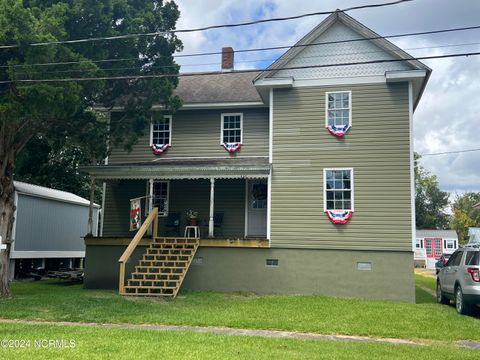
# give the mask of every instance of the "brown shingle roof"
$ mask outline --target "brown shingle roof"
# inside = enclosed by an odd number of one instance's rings
[[[179,78],[179,84],[175,92],[175,94],[181,97],[184,103],[188,104],[201,103],[217,103],[240,102],[261,102],[262,100],[254,86],[252,81],[258,74],[258,72],[241,73],[233,72],[221,72],[207,75],[202,74],[185,76]]]

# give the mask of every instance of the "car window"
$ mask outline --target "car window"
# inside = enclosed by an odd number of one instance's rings
[[[468,251],[466,255],[465,264],[466,265],[479,265],[479,261],[480,253],[479,251]]]
[[[446,266],[456,266],[460,265],[461,260],[463,253],[460,251],[455,251],[457,252],[453,253],[449,260],[447,261]]]
[[[448,260],[446,264],[446,266],[452,266],[452,264],[455,259],[459,253],[458,251],[454,253],[453,253],[449,259]]]
[[[458,266],[460,265],[463,253],[464,252],[457,252],[454,259],[452,261],[450,266]]]

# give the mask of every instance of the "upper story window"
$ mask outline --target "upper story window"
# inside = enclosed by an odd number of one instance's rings
[[[337,92],[326,92],[326,127],[332,134],[339,137],[344,136],[352,124],[351,91],[341,91]]]
[[[171,144],[171,129],[172,115],[153,115],[152,118],[150,140],[150,144]]]
[[[221,144],[226,143],[242,143],[242,139],[243,115],[242,113],[238,113],[234,114],[230,113],[228,114],[222,114],[222,119]]]
[[[157,207],[159,216],[164,216],[168,215],[168,211],[169,189],[169,181],[159,181],[155,180],[151,182],[152,206],[153,207]]]
[[[325,211],[336,211],[340,210],[349,211],[354,211],[353,196],[353,169],[324,169],[324,205]]]

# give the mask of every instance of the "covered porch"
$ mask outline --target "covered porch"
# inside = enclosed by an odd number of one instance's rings
[[[235,247],[268,247],[269,180],[270,166],[267,158],[194,159],[158,159],[149,163],[108,165],[85,168],[93,179],[103,183],[102,214],[100,228],[100,236],[88,241],[105,244],[119,245],[128,243],[150,212],[153,207],[159,208],[158,225],[158,237],[200,237],[200,246]],[[137,224],[132,223],[132,206],[139,206]],[[198,233],[185,230],[189,226],[197,226]],[[188,213],[196,215],[195,219],[191,219]]]

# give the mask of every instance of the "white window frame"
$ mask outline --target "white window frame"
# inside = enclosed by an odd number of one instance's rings
[[[243,113],[221,113],[221,126],[220,141],[220,145],[224,144],[223,137],[224,139],[224,120],[225,116],[240,116],[240,144],[244,145],[243,144]]]
[[[153,209],[153,186],[155,182],[158,182],[167,183],[166,210],[165,212],[160,212],[159,210],[158,216],[160,217],[164,217],[168,216],[169,208],[169,200],[170,186],[170,182],[169,180],[155,179],[151,179],[149,180],[150,190],[150,202],[149,200],[150,206],[150,210]]]
[[[351,200],[350,198],[351,204],[351,209],[329,209],[330,211],[335,210],[355,211],[354,210],[354,191],[355,193],[354,186],[354,169],[352,168],[324,168],[323,171],[323,194],[324,208],[324,212],[328,211],[327,210],[327,180],[326,175],[327,171],[344,171],[346,170],[351,172]]]
[[[168,145],[172,145],[172,115],[164,115],[163,118],[165,119],[169,119],[169,141]],[[153,131],[154,119],[152,114],[151,118],[150,129],[150,145],[153,145]]]
[[[424,249],[424,239],[422,238],[416,238],[416,243],[415,245],[416,249]],[[421,245],[419,246],[416,245]]]
[[[456,248],[456,240],[452,239],[444,239],[444,249],[447,250],[455,250]],[[452,248],[449,248],[448,246],[449,242],[452,246]]]
[[[328,127],[329,125],[328,110],[329,112],[328,103],[328,97],[330,94],[343,93],[348,93],[349,95],[349,127],[353,126],[352,125],[352,91],[350,90],[346,90],[342,91],[336,91],[326,92],[325,95],[325,126]],[[330,109],[333,110],[346,110],[344,109]]]

